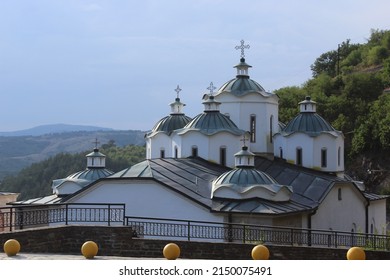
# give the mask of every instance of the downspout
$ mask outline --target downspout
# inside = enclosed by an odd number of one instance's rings
[[[233,242],[232,229],[232,215],[230,212],[228,215],[228,242]]]
[[[317,209],[315,209],[315,210],[310,213],[309,212],[308,219],[308,246],[311,246],[311,237],[312,221],[312,216],[316,214]]]
[[[366,222],[365,220],[366,234],[370,233],[369,232],[369,210],[370,202],[367,198],[367,203],[365,209],[365,214]]]

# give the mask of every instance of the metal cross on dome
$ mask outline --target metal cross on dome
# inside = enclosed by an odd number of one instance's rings
[[[236,50],[241,49],[241,58],[244,58],[245,56],[244,50],[247,49],[251,48],[250,47],[250,45],[249,44],[245,45],[244,46],[245,41],[243,40],[239,41],[241,42],[241,45],[235,47]]]
[[[99,144],[100,144],[100,143],[96,137],[94,142],[91,142],[95,144],[95,149],[97,149]]]
[[[179,98],[179,94],[181,90],[182,92],[182,90],[179,86],[178,84],[177,87],[175,90],[177,94],[177,98]]]
[[[213,84],[213,82],[211,82],[209,87],[207,88],[210,92],[210,95],[213,95],[214,91],[216,88]]]
[[[246,138],[245,135],[244,135],[242,139],[239,140],[243,142],[243,147],[246,147],[246,141],[250,140]]]

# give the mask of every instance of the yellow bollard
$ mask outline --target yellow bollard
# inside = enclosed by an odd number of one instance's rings
[[[268,260],[270,255],[269,250],[266,246],[262,245],[256,245],[252,250],[251,255],[253,260]]]
[[[349,249],[347,253],[347,260],[365,260],[366,258],[365,252],[362,248],[358,247],[353,247]]]
[[[7,255],[8,256],[14,256],[18,254],[20,250],[21,247],[19,242],[17,240],[13,239],[10,239],[5,242],[3,247],[4,251]]]
[[[169,260],[173,260],[177,259],[180,255],[180,248],[177,244],[173,243],[169,243],[164,247],[163,252],[163,254],[165,258]]]
[[[98,251],[98,245],[93,241],[87,241],[82,245],[81,250],[81,252],[85,258],[90,259],[92,259],[97,255]]]

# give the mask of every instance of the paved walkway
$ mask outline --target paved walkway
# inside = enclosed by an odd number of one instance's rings
[[[0,253],[0,260],[55,260],[85,260],[85,258],[80,252],[80,255],[76,255],[56,254],[44,254],[24,253],[20,253],[15,256],[9,257],[4,253]],[[140,259],[148,259],[146,258],[122,257],[114,256],[101,256],[97,255],[93,260],[119,260]]]

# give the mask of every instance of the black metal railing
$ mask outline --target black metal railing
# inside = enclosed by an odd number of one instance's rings
[[[160,219],[144,217],[135,217],[125,216],[125,204],[87,203],[67,203],[51,205],[20,205],[0,208],[0,232],[44,226],[77,224],[104,225],[116,225],[131,226],[136,237],[156,237],[169,239],[195,241],[194,240],[225,242],[256,243],[296,246],[329,247],[334,248],[357,246],[377,250],[390,250],[390,236],[383,235],[298,228],[269,226],[250,224],[224,223],[171,219]]]
[[[133,217],[125,216],[125,225],[133,227],[135,236],[142,237],[157,237],[170,239],[195,240],[217,240],[223,242],[256,243],[261,243],[278,245],[301,246],[324,247],[336,248],[357,246],[377,250],[390,250],[390,236],[384,235],[358,233],[297,228],[266,226],[247,224],[223,223],[197,221],[166,219],[159,219],[143,217]]]
[[[64,225],[82,223],[107,224],[105,225],[118,224],[124,224],[125,208],[125,204],[86,203],[69,203],[65,204],[41,205],[29,205],[6,207],[0,207],[0,231],[12,231],[16,229],[20,229],[43,226],[45,225],[64,224]]]

